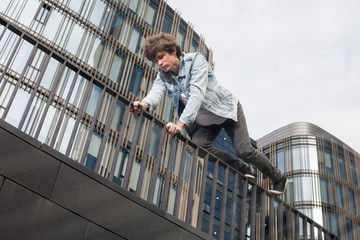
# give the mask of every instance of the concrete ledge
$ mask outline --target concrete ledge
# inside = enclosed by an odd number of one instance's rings
[[[0,119],[0,223],[0,239],[114,239],[189,240],[212,239],[211,237],[161,210],[155,206],[127,191],[56,151],[34,139]]]

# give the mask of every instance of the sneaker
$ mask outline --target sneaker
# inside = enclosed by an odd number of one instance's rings
[[[275,195],[280,195],[284,193],[286,189],[288,183],[288,179],[284,176],[278,181],[279,182],[273,183],[273,189],[268,191]]]
[[[254,174],[255,174],[253,169],[251,169],[253,168],[249,166],[244,172],[242,172],[246,178],[250,179],[251,180],[255,180],[255,178]]]

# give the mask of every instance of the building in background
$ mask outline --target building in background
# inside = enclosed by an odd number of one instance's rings
[[[347,240],[359,239],[360,235],[360,162],[360,155],[350,147],[335,137],[319,127],[309,123],[301,122],[288,125],[272,132],[257,141],[258,145],[263,151],[278,167],[281,171],[285,172],[289,179],[289,184],[286,192],[284,196],[284,200],[331,231],[342,239]],[[267,180],[263,184],[268,184]]]

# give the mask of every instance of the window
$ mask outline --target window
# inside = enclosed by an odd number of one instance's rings
[[[321,197],[321,201],[325,203],[329,204],[329,194],[328,190],[329,188],[328,184],[328,180],[323,178],[320,178],[320,185]]]
[[[148,8],[146,15],[146,16],[145,20],[147,24],[149,24],[152,28],[153,26],[156,12],[156,8],[150,1]]]
[[[339,155],[339,159],[340,173],[342,179],[346,179],[345,165],[344,158],[342,155]]]
[[[121,77],[123,71],[121,70],[123,69],[124,57],[121,55],[117,53],[114,56],[113,61],[111,65],[110,71],[109,73],[109,77],[113,82],[118,83]]]
[[[353,240],[352,225],[352,221],[350,219],[346,218],[346,226],[347,240]],[[338,233],[337,235],[339,236]]]
[[[93,88],[87,104],[86,110],[85,112],[92,116],[94,116],[98,102],[100,97],[101,89],[95,85],[93,85]]]
[[[94,171],[96,166],[98,155],[103,136],[95,132],[93,132],[90,142],[88,152],[86,156],[85,165],[88,168]]]
[[[348,191],[349,199],[350,210],[353,214],[357,214],[356,213],[355,198],[354,193],[353,191],[349,189]]]
[[[358,185],[356,170],[355,161],[354,163],[354,159],[351,155],[350,158],[351,171],[352,181],[354,185]]]
[[[332,156],[331,151],[327,150],[325,150],[325,164],[326,170],[327,172],[332,174],[334,173],[333,164]]]
[[[130,80],[128,92],[132,92],[136,97],[138,95],[141,82],[143,74],[143,72],[142,68],[141,68],[136,65],[135,64],[133,71],[132,76]]]
[[[165,16],[163,23],[162,30],[162,32],[169,33],[170,33],[171,29],[171,20],[169,16]]]
[[[340,184],[336,184],[335,186],[336,198],[336,203],[338,207],[343,208],[343,201],[342,186]]]
[[[133,29],[129,43],[128,49],[134,53],[137,53],[139,50],[139,42],[141,34],[140,29],[139,29],[136,27],[133,28]]]
[[[285,171],[284,153],[284,151],[282,150],[280,151],[278,151],[276,157],[277,162],[277,166],[280,171],[284,173]]]

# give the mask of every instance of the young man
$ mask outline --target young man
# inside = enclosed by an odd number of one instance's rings
[[[186,129],[193,142],[199,145],[234,167],[250,179],[254,179],[253,170],[247,163],[251,163],[266,175],[273,183],[273,189],[269,190],[274,194],[283,194],[287,185],[287,179],[281,171],[273,166],[268,158],[251,145],[244,114],[241,105],[232,93],[219,84],[216,80],[212,70],[205,57],[198,53],[182,53],[181,47],[177,43],[174,37],[168,34],[161,33],[147,38],[145,45],[145,54],[147,58],[155,63],[159,68],[159,73],[154,82],[152,88],[149,93],[141,102],[137,101],[133,103],[132,114],[140,114],[140,108],[147,109],[154,107],[159,103],[166,90],[172,98],[180,119],[175,123],[168,123],[166,127],[169,135],[174,136]],[[231,139],[237,156],[241,159],[236,158],[225,152],[212,146],[213,142],[219,134],[223,128]]]

